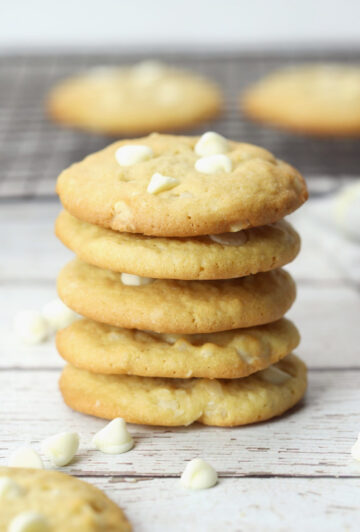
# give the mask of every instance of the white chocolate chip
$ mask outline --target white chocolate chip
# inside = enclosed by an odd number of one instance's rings
[[[209,488],[213,486],[217,483],[217,474],[215,470],[206,462],[199,458],[197,458],[190,461],[187,465],[184,471],[181,476],[180,480],[182,485],[186,488],[191,489],[205,489]]]
[[[70,325],[72,323],[79,318],[78,314],[77,314],[63,303],[59,298],[57,298],[44,305],[42,309],[42,315],[45,319],[51,329],[55,332]]]
[[[38,469],[43,469],[43,464],[41,459],[39,455],[30,447],[25,446],[20,448],[13,452],[9,459],[8,463],[9,467],[20,467]]]
[[[232,170],[232,163],[229,157],[225,155],[221,154],[215,154],[213,155],[206,156],[197,160],[195,164],[195,169],[199,172],[207,174],[211,174],[222,171],[227,173]]]
[[[257,375],[258,376],[263,380],[272,384],[276,385],[280,385],[284,383],[290,379],[290,375],[275,366],[271,366],[267,368],[258,372]]]
[[[48,337],[49,333],[49,327],[47,322],[41,314],[40,312],[31,310],[24,310],[17,313],[14,319],[13,326],[15,332],[21,339],[24,343],[31,344],[35,344],[40,343]]]
[[[143,145],[126,145],[117,149],[115,153],[115,157],[120,166],[130,166],[140,162],[148,160],[154,156],[153,151],[150,147]]]
[[[235,233],[229,232],[231,233],[226,233],[215,235],[209,235],[210,239],[217,243],[228,246],[239,246],[244,245],[247,241],[247,234],[243,231],[239,231]]]
[[[359,434],[358,438],[354,445],[352,446],[351,453],[352,458],[358,461],[360,461],[360,434]]]
[[[215,132],[210,131],[203,134],[198,141],[195,146],[194,150],[196,154],[202,157],[217,154],[223,154],[229,151],[229,145],[227,139]]]
[[[112,454],[118,454],[125,453],[134,447],[134,441],[127,429],[125,421],[121,418],[115,418],[94,436],[92,442],[95,447],[103,453]]]
[[[176,178],[165,176],[159,173],[154,173],[149,183],[147,188],[147,192],[151,194],[157,194],[164,191],[172,189],[181,182]]]
[[[71,432],[63,432],[45,439],[42,443],[41,449],[45,456],[56,466],[61,467],[69,464],[74,457],[79,447],[79,437],[77,433]]]
[[[229,228],[229,231],[232,232],[238,232],[243,229],[244,229],[244,222],[242,221],[240,221],[236,223],[231,225]]]
[[[135,82],[144,85],[152,84],[158,80],[163,76],[165,69],[164,64],[159,61],[153,60],[147,60],[137,64],[132,67],[132,76]]]
[[[50,527],[45,517],[41,514],[34,512],[25,512],[16,516],[11,522],[8,528],[8,532],[50,532]]]
[[[154,279],[146,277],[141,277],[136,275],[124,273],[121,273],[121,281],[124,285],[131,286],[143,286],[149,284],[151,284],[154,280]]]
[[[11,478],[6,476],[2,477],[0,477],[0,499],[15,498],[21,496],[24,492],[23,488],[18,484]]]

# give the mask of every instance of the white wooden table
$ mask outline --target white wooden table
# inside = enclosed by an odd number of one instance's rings
[[[11,331],[11,321],[17,310],[38,307],[55,297],[55,274],[71,255],[53,236],[52,225],[60,206],[55,201],[39,200],[31,202],[2,202],[0,206],[0,232],[1,250],[0,273],[0,463],[5,464],[11,451],[27,442],[38,450],[41,439],[63,430],[77,430],[81,435],[81,450],[75,462],[63,470],[98,485],[124,509],[137,531],[323,531],[360,530],[360,464],[351,459],[350,449],[360,429],[360,248],[343,240],[323,222],[324,205],[321,200],[313,200],[292,218],[303,237],[302,254],[289,268],[298,282],[298,300],[289,314],[300,328],[304,340],[297,351],[309,366],[309,388],[305,400],[291,412],[276,420],[247,427],[231,429],[209,428],[198,425],[177,429],[129,425],[136,442],[135,450],[118,456],[105,455],[90,449],[91,435],[104,425],[104,421],[74,413],[63,404],[57,385],[62,362],[54,348],[53,341],[34,347],[23,346]],[[202,457],[211,463],[219,473],[219,483],[215,488],[201,492],[189,492],[180,487],[178,479],[187,461],[195,457]]]

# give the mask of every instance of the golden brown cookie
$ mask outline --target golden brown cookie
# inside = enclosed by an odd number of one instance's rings
[[[299,67],[289,68],[272,73],[249,88],[242,97],[242,106],[246,114],[257,120],[295,131],[317,135],[329,135],[348,136],[360,134],[360,68],[356,66],[333,64],[310,64]]]
[[[66,246],[76,253],[79,258],[86,262],[105,269],[148,277],[187,280],[224,279],[244,276],[277,268],[291,262],[300,250],[300,239],[296,231],[284,220],[269,225],[233,233],[211,236],[187,238],[161,238],[128,233],[120,233],[78,220],[64,210],[56,220],[56,235]]]
[[[108,419],[120,417],[131,423],[171,426],[188,425],[196,421],[206,425],[227,426],[243,425],[265,420],[280,415],[298,402],[305,393],[307,381],[305,364],[294,355],[289,355],[276,365],[244,378],[227,380],[191,379],[169,379],[128,376],[101,375],[88,372],[69,365],[64,369],[60,381],[60,389],[67,405],[80,412]]]
[[[60,355],[73,366],[96,373],[107,374],[123,374],[150,377],[183,378],[195,377],[210,378],[240,378],[265,368],[277,362],[297,347],[300,339],[297,329],[290,321],[284,319],[262,326],[208,334],[187,335],[163,334],[117,328],[85,319],[74,322],[68,327],[58,332],[56,342]]]
[[[0,505],[0,530],[4,532],[10,530],[9,526],[11,522],[22,514],[30,512],[35,514],[48,525],[48,531],[56,532],[129,532],[132,528],[121,509],[101,491],[90,484],[60,472],[32,469],[0,467],[0,483],[7,487],[2,495]]]
[[[71,166],[60,174],[57,184],[57,191],[66,210],[79,219],[121,232],[140,233],[154,236],[181,237],[236,232],[242,229],[276,222],[299,207],[307,199],[307,190],[303,178],[293,167],[277,159],[266,150],[247,144],[229,141],[221,150],[227,152],[204,157],[200,157],[195,150],[199,138],[153,134],[144,138],[117,142]],[[120,147],[139,146],[145,159],[128,166],[119,165],[117,153]],[[167,189],[154,193],[154,176],[157,181],[160,173]],[[131,157],[127,155],[127,164]],[[215,172],[207,173],[215,168]]]
[[[258,325],[275,321],[282,317],[293,303],[296,293],[294,281],[288,273],[280,269],[237,279],[218,281],[190,281],[156,280],[144,286],[127,286],[122,283],[120,274],[89,265],[77,259],[67,264],[60,272],[57,284],[59,296],[65,304],[80,314],[95,321],[130,329],[134,328],[168,333],[188,334],[214,332]]]
[[[122,68],[108,67],[93,69],[61,82],[51,90],[47,104],[48,112],[53,119],[61,123],[83,129],[113,135],[132,134],[144,134],[153,131],[172,131],[187,128],[214,117],[220,112],[222,105],[222,97],[219,89],[214,83],[193,73],[180,70],[152,62],[144,62],[132,67]]]

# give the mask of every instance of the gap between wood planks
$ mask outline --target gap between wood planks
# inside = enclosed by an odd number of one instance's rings
[[[247,473],[242,474],[236,473],[230,473],[224,474],[218,473],[218,479],[245,479],[249,478],[260,479],[318,479],[340,479],[355,480],[360,479],[360,475],[315,475],[289,474],[253,473],[255,474]],[[121,474],[111,473],[107,474],[94,472],[88,473],[80,473],[74,472],[70,475],[79,478],[105,478],[130,479],[148,480],[155,479],[178,479],[180,474],[150,474],[146,475],[142,474]]]

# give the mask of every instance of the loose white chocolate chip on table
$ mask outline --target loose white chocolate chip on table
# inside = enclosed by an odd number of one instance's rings
[[[198,141],[195,146],[194,150],[196,154],[202,157],[217,154],[222,154],[226,153],[229,149],[229,145],[227,139],[215,132],[210,131],[203,134]]]
[[[156,194],[173,188],[181,182],[176,178],[165,176],[159,173],[155,173],[151,178],[147,188],[147,192],[151,194]]]
[[[118,454],[125,453],[134,447],[134,441],[127,429],[125,421],[121,418],[115,418],[96,434],[93,438],[92,442],[95,447],[103,453],[112,454]]]
[[[240,232],[217,234],[219,235],[209,235],[210,239],[217,243],[224,245],[231,246],[239,246],[245,244],[247,241],[247,234],[243,231],[238,231]]]
[[[192,489],[206,489],[211,487],[216,484],[218,479],[216,471],[206,462],[199,458],[197,458],[190,461],[187,465],[184,471],[181,476],[180,482],[185,488]]]
[[[358,438],[354,445],[352,446],[351,453],[352,458],[358,461],[360,461],[360,434],[359,434]]]
[[[74,457],[79,447],[79,437],[77,433],[71,432],[63,432],[48,438],[42,442],[41,450],[48,459],[56,466],[61,467],[69,464]]]
[[[48,337],[49,331],[49,325],[40,312],[32,310],[24,310],[17,313],[14,319],[13,325],[14,331],[21,339],[24,342],[28,344],[35,344],[40,343]]]
[[[42,315],[45,319],[53,332],[55,332],[72,324],[75,320],[79,318],[79,315],[77,314],[63,303],[59,298],[57,298],[43,306],[42,311]]]
[[[124,285],[131,286],[143,286],[149,284],[151,284],[154,280],[154,279],[146,277],[141,277],[136,275],[124,273],[121,273],[121,281]]]
[[[117,149],[115,153],[115,157],[120,166],[130,166],[140,162],[148,160],[154,156],[153,151],[150,147],[143,145],[126,145]]]
[[[9,459],[8,463],[9,467],[18,467],[38,469],[43,469],[43,464],[41,459],[39,455],[30,447],[25,446],[20,448],[13,452]]]
[[[0,477],[0,500],[3,499],[14,498],[18,497],[22,495],[24,491],[20,485],[18,484],[12,479],[10,477],[4,476],[5,477]]]
[[[258,376],[263,380],[272,384],[279,385],[277,384],[282,384],[290,379],[290,375],[289,374],[274,366],[270,366],[270,367],[260,371],[256,374]]]
[[[232,170],[232,163],[229,157],[225,155],[221,154],[215,154],[213,155],[206,156],[197,160],[195,164],[195,169],[199,172],[207,174],[212,174],[221,171],[228,173]]]
[[[48,532],[51,530],[47,520],[43,515],[35,512],[25,512],[16,516],[11,522],[8,528],[8,532]]]

